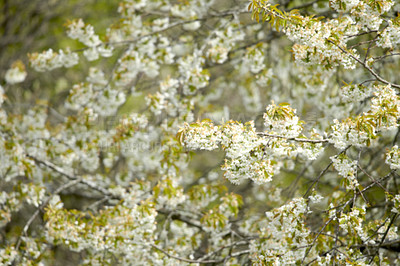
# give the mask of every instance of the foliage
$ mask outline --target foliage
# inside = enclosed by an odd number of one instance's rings
[[[400,202],[399,186],[400,152],[398,145],[400,111],[399,48],[400,40],[399,5],[391,0],[341,0],[291,1],[121,0],[118,7],[119,16],[106,26],[103,22],[93,25],[80,18],[70,18],[64,25],[68,39],[44,51],[32,50],[9,65],[0,86],[0,265],[52,265],[68,257],[67,265],[182,265],[218,264],[243,265],[394,265],[399,263],[400,237],[397,231]],[[31,87],[40,88],[40,94],[27,89],[19,97],[15,92]]]

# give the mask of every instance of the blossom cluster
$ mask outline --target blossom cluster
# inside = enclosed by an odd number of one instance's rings
[[[357,236],[364,242],[368,241],[368,236],[363,225],[363,223],[366,212],[365,206],[364,206],[360,208],[358,207],[354,207],[350,212],[346,213],[342,212],[338,220],[340,228],[346,233],[346,234],[352,232],[350,231],[355,231]]]
[[[79,84],[75,84],[71,90],[66,102],[66,107],[73,110],[82,110],[85,108],[90,108],[87,110],[92,110],[101,115],[110,115],[114,114],[119,106],[125,102],[126,98],[124,91],[119,91],[108,86],[104,87],[94,85],[91,83],[81,83]]]
[[[337,19],[333,19],[327,22],[315,21],[315,19],[305,17],[300,24],[290,24],[285,28],[283,29],[288,38],[295,43],[292,48],[296,62],[307,65],[317,65],[322,64],[329,68],[340,65],[347,69],[354,69],[356,64],[355,60],[342,52],[339,47],[345,47],[345,41],[344,35],[353,35],[358,33],[358,29],[353,26],[354,22],[351,18],[345,17]],[[355,49],[347,51],[355,57],[360,57]],[[335,33],[339,31],[345,34],[340,36]]]
[[[84,23],[82,19],[76,19],[78,20],[69,21],[66,26],[67,28],[67,35],[72,39],[76,39],[88,47],[83,53],[86,58],[90,61],[98,60],[99,54],[104,57],[110,57],[112,54],[112,48],[106,48],[105,46],[101,46],[102,43],[98,35],[95,34],[93,26]]]
[[[383,48],[389,48],[393,49],[394,48],[400,43],[400,19],[398,18],[397,18],[393,20],[389,20],[388,25],[380,34],[377,41],[377,45]]]
[[[8,84],[13,84],[20,83],[24,81],[27,75],[27,73],[25,69],[25,66],[22,61],[18,60],[17,61],[13,63],[10,69],[8,69],[5,75],[5,79]]]
[[[244,66],[248,66],[248,69],[254,74],[260,73],[261,71],[265,69],[266,65],[264,64],[264,60],[265,58],[263,50],[266,48],[264,47],[254,47],[256,48],[251,48],[247,49],[245,56],[243,60],[243,64]]]
[[[296,115],[296,110],[291,108],[288,104],[282,104],[282,103],[278,106],[273,103],[268,105],[264,114],[264,124],[266,128],[267,132],[284,136],[284,137],[291,138],[299,136],[299,135],[303,129],[302,123]]]
[[[395,2],[396,1],[390,0],[369,1],[363,0],[330,0],[330,6],[336,11],[349,13],[349,14],[358,24],[362,29],[371,30],[378,30],[383,20],[380,16],[391,9]]]
[[[174,61],[174,55],[168,39],[164,37],[155,35],[155,36],[140,39],[135,45],[130,45],[130,47],[118,61],[118,66],[114,72],[114,79],[117,86],[128,86],[135,80],[139,73],[146,74],[149,78],[154,78],[159,75],[160,68],[159,64],[172,64]]]
[[[183,93],[186,95],[191,95],[195,94],[198,90],[207,86],[210,78],[209,74],[207,70],[203,69],[203,66],[205,62],[204,58],[200,55],[200,51],[196,50],[193,54],[185,57],[180,58],[178,62],[179,70],[181,77],[181,81],[183,85]]]
[[[184,145],[191,149],[200,149],[213,150],[217,148],[221,145],[225,151],[227,159],[221,169],[225,171],[225,177],[233,183],[238,184],[245,179],[249,178],[258,183],[262,183],[271,181],[271,176],[280,169],[271,160],[271,158],[266,152],[263,144],[264,140],[256,135],[253,121],[243,124],[231,121],[222,126],[217,126],[207,121],[203,121],[191,125],[187,124],[181,129],[179,134],[183,140]]]
[[[384,86],[381,85],[377,86],[372,86],[373,96],[370,109],[361,116],[354,118],[348,118],[341,122],[335,119],[332,128],[333,132],[331,133],[329,141],[334,144],[336,148],[343,149],[349,145],[354,145],[361,146],[368,145],[375,138],[378,131],[392,129],[398,125],[397,121],[400,116],[400,99],[393,88],[389,85]]]
[[[225,151],[227,159],[221,169],[225,171],[225,177],[233,183],[236,184],[240,183],[244,179],[250,178],[252,180],[257,183],[265,183],[271,181],[273,175],[279,172],[279,166],[271,155],[266,151],[264,139],[258,137],[255,131],[254,122],[252,121],[244,125],[242,124],[231,122],[226,123],[222,128],[221,144]]]
[[[341,87],[340,92],[341,97],[344,102],[357,102],[362,101],[367,98],[371,96],[373,89],[372,87],[355,84],[346,84],[345,86]]]
[[[308,246],[311,242],[310,232],[303,220],[305,216],[309,212],[306,200],[302,198],[296,198],[287,204],[266,213],[266,220],[262,222],[260,230],[264,240],[263,241],[255,240],[250,245],[252,261],[257,265],[267,265],[297,264],[302,262]]]
[[[78,54],[69,50],[71,49],[66,49],[66,52],[60,49],[58,52],[53,52],[52,48],[48,50],[41,53],[34,53],[29,55],[30,64],[36,71],[43,72],[52,70],[57,68],[64,67],[68,68],[78,64],[79,60]]]
[[[217,126],[207,120],[200,122],[189,124],[187,123],[179,130],[178,137],[183,145],[189,149],[210,150],[214,150],[221,146],[225,152],[226,159],[221,169],[225,171],[225,177],[233,183],[238,184],[246,179],[250,179],[258,184],[270,182],[273,176],[279,173],[280,168],[284,166],[283,160],[299,155],[309,160],[314,160],[320,155],[323,150],[322,143],[322,137],[314,130],[311,131],[311,138],[308,139],[304,136],[298,139],[298,143],[293,144],[285,140],[298,137],[302,129],[301,122],[295,114],[295,110],[291,108],[286,104],[282,104],[278,106],[271,104],[267,108],[264,114],[265,124],[268,130],[260,135],[256,131],[253,120],[244,124],[233,121],[229,121],[223,125]]]
[[[374,86],[374,96],[371,100],[371,110],[367,113],[373,115],[376,119],[377,130],[389,130],[399,126],[397,121],[400,117],[400,98],[394,88],[389,85],[384,86],[380,85],[381,86]]]
[[[229,22],[222,19],[221,24],[225,27],[224,31],[215,31],[215,37],[211,36],[212,37],[208,44],[210,46],[206,52],[206,56],[213,62],[219,64],[224,63],[228,58],[228,54],[232,49],[234,47],[236,42],[243,40],[244,36],[243,32],[240,31],[238,22]],[[228,23],[228,28],[224,25]]]
[[[357,128],[357,122],[351,119],[347,119],[344,121],[340,122],[336,119],[333,121],[335,125],[332,125],[332,132],[329,139],[330,143],[334,144],[335,147],[339,149],[343,149],[350,145],[362,146],[366,145],[366,144],[369,139],[368,133],[363,131],[359,131]]]
[[[350,160],[346,155],[342,154],[341,154],[337,156],[334,156],[330,158],[333,163],[333,165],[338,172],[340,176],[342,176],[344,179],[345,186],[347,189],[354,190],[359,186],[359,184],[357,180],[357,166],[358,162],[354,160],[354,161]]]
[[[396,145],[391,148],[391,149],[387,151],[386,156],[386,158],[385,163],[389,165],[391,169],[395,170],[400,169],[400,150],[397,145]]]

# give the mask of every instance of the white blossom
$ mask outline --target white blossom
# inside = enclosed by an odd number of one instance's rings
[[[12,67],[6,71],[5,78],[6,82],[9,84],[13,84],[20,83],[24,81],[27,75],[24,64],[20,61],[15,61],[17,62],[13,63]]]

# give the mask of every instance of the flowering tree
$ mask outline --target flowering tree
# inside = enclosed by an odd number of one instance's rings
[[[391,0],[329,0],[272,2],[263,0],[237,1],[188,0],[184,1],[154,0],[122,0],[118,6],[119,18],[103,32],[78,18],[68,21],[64,27],[73,47],[59,47],[29,54],[29,66],[21,59],[12,64],[5,74],[0,91],[0,224],[1,228],[0,263],[7,265],[51,265],[67,256],[71,264],[102,265],[252,264],[259,265],[389,265],[399,263],[400,237],[397,231],[400,196],[397,171],[400,167],[400,149],[397,145],[400,128],[399,68],[400,20],[395,11],[400,7]],[[40,77],[51,80],[41,93],[16,96],[13,91],[24,86],[33,86]],[[84,73],[81,81],[75,83],[77,73]]]

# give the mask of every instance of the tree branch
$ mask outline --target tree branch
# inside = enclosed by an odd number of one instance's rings
[[[312,143],[325,143],[329,141],[328,139],[314,140],[310,139],[296,138],[292,138],[280,135],[271,134],[263,132],[257,132],[257,135],[273,138],[282,138],[287,140],[299,142]]]
[[[400,85],[391,83],[380,76],[371,68],[365,63],[358,58],[353,55],[349,52],[343,48],[341,47],[331,40],[329,40],[327,41],[339,48],[343,53],[347,54],[361,65],[368,71],[379,81],[388,85],[391,85],[392,87],[400,89]]]

